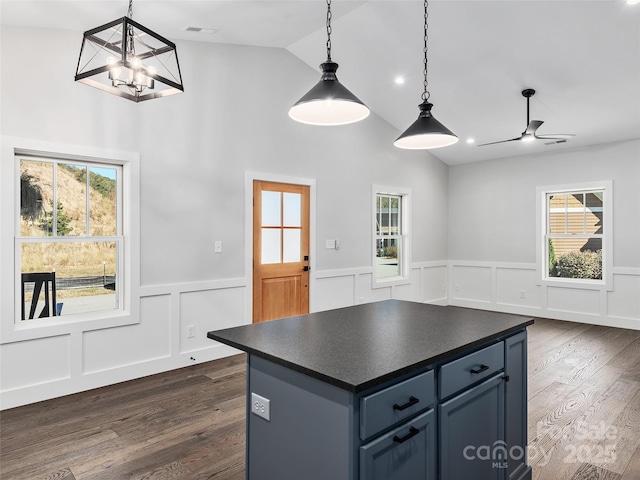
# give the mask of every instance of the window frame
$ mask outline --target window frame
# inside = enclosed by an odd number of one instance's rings
[[[589,182],[538,187],[537,192],[538,207],[536,212],[537,218],[537,236],[536,257],[537,285],[611,291],[613,287],[613,254],[612,250],[613,240],[613,182],[608,180]],[[550,277],[548,270],[548,243],[550,238],[560,234],[548,234],[548,228],[549,222],[548,195],[583,193],[591,193],[594,192],[602,192],[602,209],[603,217],[602,222],[603,234],[594,234],[574,235],[581,238],[602,238],[602,279],[581,279],[557,277]]]
[[[372,243],[372,249],[371,253],[372,263],[372,288],[381,288],[396,285],[401,285],[410,283],[410,272],[411,256],[410,233],[411,229],[410,220],[410,207],[411,189],[406,188],[378,185],[372,185],[372,229],[371,233]],[[399,221],[400,231],[397,235],[389,236],[381,236],[377,235],[376,223],[377,215],[377,200],[378,196],[387,196],[400,197],[400,212]],[[398,260],[398,264],[400,268],[400,275],[396,275],[391,277],[378,277],[376,268],[377,258],[377,241],[380,239],[390,239],[397,238],[400,245],[400,254]]]
[[[2,202],[0,209],[0,263],[11,267],[3,267],[0,273],[0,296],[2,300],[0,329],[3,343],[133,324],[140,322],[140,271],[139,154],[135,153],[2,136],[2,159],[0,189],[0,198]],[[71,163],[112,165],[121,167],[119,220],[121,231],[115,233],[122,236],[119,257],[119,309],[21,321],[20,317],[21,283],[19,242],[20,191],[19,187],[20,159],[25,157],[56,160]],[[27,237],[32,241],[54,242],[64,237]],[[74,241],[81,239],[88,241],[97,241],[103,237],[69,237]]]

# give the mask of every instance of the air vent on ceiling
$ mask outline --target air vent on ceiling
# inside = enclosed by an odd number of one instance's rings
[[[206,34],[210,34],[208,35],[214,34],[219,30],[217,29],[212,28],[196,27],[188,26],[184,28],[184,31],[195,33]]]
[[[560,139],[553,141],[549,142],[545,142],[545,145],[552,145],[561,143],[565,143],[568,141],[565,139]]]

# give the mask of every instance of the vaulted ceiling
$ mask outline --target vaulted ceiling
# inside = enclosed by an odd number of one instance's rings
[[[640,138],[640,4],[632,5],[623,0],[542,1],[432,0],[429,4],[429,87],[434,116],[460,137],[458,144],[431,152],[450,165]],[[402,132],[417,118],[423,79],[423,2],[412,0],[332,0],[332,58],[341,65],[337,77],[378,115]],[[320,0],[261,1],[176,0],[134,0],[134,19],[175,42],[186,40],[285,48],[315,70],[326,59],[325,2]],[[0,22],[4,25],[21,25],[82,31],[126,15],[128,1],[78,0],[1,0]],[[531,101],[531,119],[544,121],[537,134],[573,133],[577,135],[563,144],[546,145],[542,140],[530,143],[516,142],[480,147],[476,144],[515,138],[526,128],[526,102],[520,93],[525,87],[537,90]],[[213,29],[216,33],[194,33],[185,31],[186,26]],[[290,85],[304,94],[312,85]],[[401,86],[394,81],[399,75],[405,79]],[[189,79],[184,79],[187,92]]]

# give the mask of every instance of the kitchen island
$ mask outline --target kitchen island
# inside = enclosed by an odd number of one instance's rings
[[[526,328],[534,319],[515,315],[394,300],[389,300],[210,332],[207,337],[247,352],[247,478],[251,480],[376,479],[510,480],[531,478],[531,469],[526,463]]]

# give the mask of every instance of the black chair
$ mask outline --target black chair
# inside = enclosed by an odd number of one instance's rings
[[[34,273],[22,273],[22,320],[26,320],[25,311],[25,284],[33,283],[33,292],[28,319],[48,317],[51,316],[60,316],[62,304],[56,303],[56,289],[55,272],[36,272]],[[44,305],[40,313],[36,318],[35,316],[38,303],[41,298],[41,292],[43,295]]]

